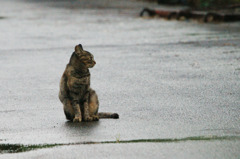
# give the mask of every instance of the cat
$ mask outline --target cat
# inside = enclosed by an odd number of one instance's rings
[[[59,98],[63,105],[64,112],[67,119],[74,122],[89,121],[96,121],[100,118],[112,118],[116,119],[120,116],[116,113],[98,113],[99,106],[99,102],[98,97],[96,93],[90,86],[90,75],[89,68],[93,68],[96,63],[93,55],[89,52],[83,49],[82,45],[80,44],[75,47],[75,51],[73,52],[69,62],[66,67],[61,79],[60,84]]]

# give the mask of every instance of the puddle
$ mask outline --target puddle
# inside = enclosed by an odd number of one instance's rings
[[[178,138],[154,139],[146,139],[128,140],[124,140],[108,141],[92,142],[94,141],[87,142],[83,142],[64,144],[51,144],[35,145],[31,145],[11,144],[0,144],[0,154],[7,153],[16,153],[29,151],[39,149],[56,147],[57,146],[79,145],[94,144],[115,144],[126,143],[155,143],[178,142],[197,141],[210,141],[229,140],[240,140],[240,136],[197,136],[195,137]]]

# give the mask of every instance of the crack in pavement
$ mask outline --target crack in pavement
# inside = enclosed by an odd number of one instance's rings
[[[226,140],[240,140],[240,136],[197,136],[193,137],[177,138],[155,139],[142,139],[130,140],[126,140],[106,141],[102,141],[96,142],[92,141],[86,142],[66,143],[67,144],[62,143],[56,144],[47,144],[31,145],[11,144],[0,144],[0,154],[7,153],[16,153],[29,151],[39,149],[56,147],[57,146],[65,146],[80,145],[99,144],[109,144],[128,143],[166,143],[177,142],[196,141],[207,141]]]

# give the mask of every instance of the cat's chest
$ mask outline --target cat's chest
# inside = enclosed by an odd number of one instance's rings
[[[78,80],[74,80],[73,85],[75,91],[78,95],[79,99],[83,99],[87,92],[89,91],[90,87],[90,75],[85,77],[79,78],[76,79]]]
[[[81,85],[83,86],[79,87],[78,95],[79,99],[84,99],[84,97],[88,91],[90,87],[89,85]]]

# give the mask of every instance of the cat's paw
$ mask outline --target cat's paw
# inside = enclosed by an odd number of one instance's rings
[[[73,120],[73,122],[81,122],[82,121],[82,117],[75,117]]]
[[[98,121],[99,120],[99,116],[95,115],[93,117],[92,115],[93,121]]]
[[[93,121],[93,117],[87,116],[89,117],[85,117],[84,120],[84,121],[89,122],[89,121]]]

